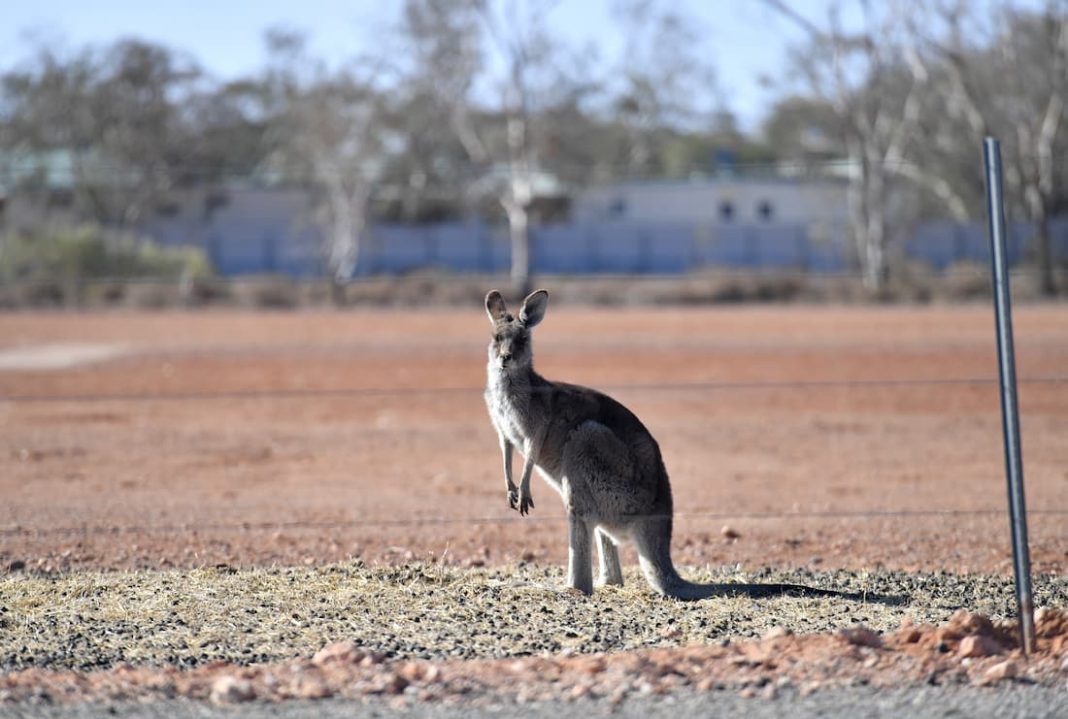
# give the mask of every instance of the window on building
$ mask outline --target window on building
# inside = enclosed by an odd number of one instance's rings
[[[724,222],[728,222],[732,221],[735,211],[733,203],[728,200],[723,200],[719,206],[719,217]]]
[[[774,213],[773,207],[770,201],[766,200],[761,200],[757,207],[757,216],[763,221],[769,221],[773,219]]]

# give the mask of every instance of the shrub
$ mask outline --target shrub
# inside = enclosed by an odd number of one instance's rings
[[[150,278],[167,280],[194,279],[212,275],[211,265],[201,250],[189,247],[164,247],[149,239],[110,230],[94,224],[84,224],[78,226],[9,234],[0,245],[0,278],[7,281],[75,283],[85,280]]]

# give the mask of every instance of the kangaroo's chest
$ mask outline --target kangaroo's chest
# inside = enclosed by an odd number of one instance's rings
[[[493,424],[498,433],[514,445],[522,448],[530,436],[530,413],[529,402],[518,401],[509,395],[496,391],[491,387],[487,392],[486,397],[487,407]]]

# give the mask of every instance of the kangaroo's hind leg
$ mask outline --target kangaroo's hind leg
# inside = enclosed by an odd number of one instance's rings
[[[610,536],[599,528],[595,531],[598,539],[599,561],[599,576],[598,583],[602,585],[612,585],[620,586],[624,584],[617,546]]]
[[[590,529],[586,520],[570,511],[568,516],[569,528],[569,544],[568,585],[588,595],[593,592],[592,561],[590,535]]]

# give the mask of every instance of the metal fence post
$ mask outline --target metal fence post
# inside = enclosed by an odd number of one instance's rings
[[[1023,652],[1028,655],[1034,651],[1034,618],[1020,439],[1009,280],[1006,256],[1001,154],[999,140],[989,137],[984,139],[984,158],[988,217],[992,254],[994,297],[1004,443],[1016,591]]]

